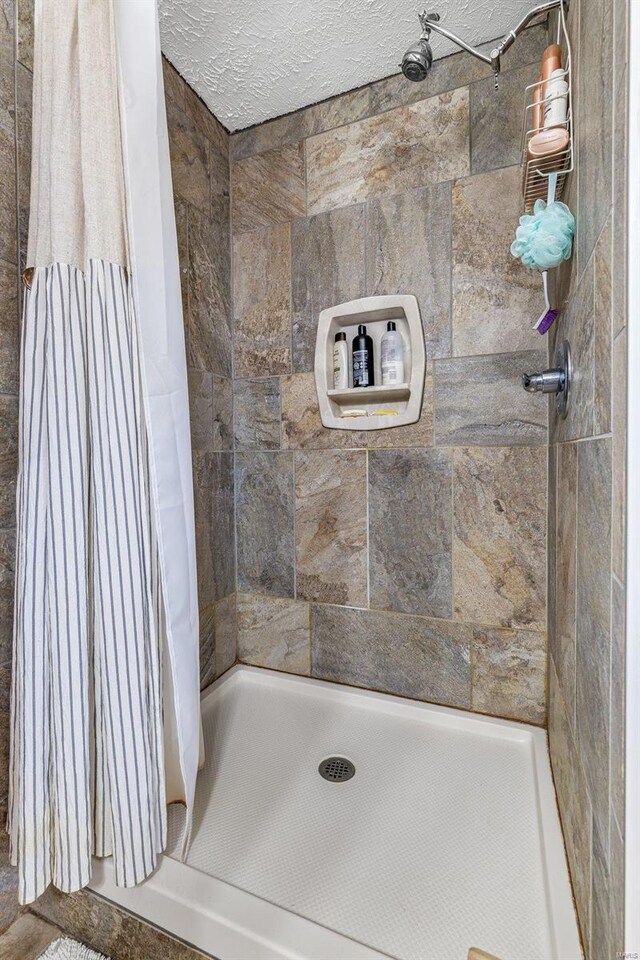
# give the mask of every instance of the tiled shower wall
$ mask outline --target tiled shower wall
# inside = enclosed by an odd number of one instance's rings
[[[521,208],[519,145],[524,87],[536,77],[547,29],[534,26],[511,49],[496,93],[487,66],[462,53],[436,63],[425,84],[412,84],[399,75],[231,137],[233,265],[234,431],[236,501],[238,652],[242,661],[537,723],[545,722],[546,614],[547,401],[522,391],[520,373],[546,366],[546,344],[530,329],[541,308],[540,279],[510,258],[509,248]],[[428,363],[422,418],[415,425],[371,433],[327,430],[320,423],[312,371],[318,313],[324,308],[362,295],[415,293],[422,315]]]
[[[232,412],[231,274],[229,187],[229,135],[172,66],[164,60],[164,72],[172,172],[180,261],[190,394],[200,626],[200,652],[201,686],[206,686],[236,660],[234,490]]]
[[[549,734],[551,757],[584,945],[591,960],[623,955],[624,831],[625,512],[626,376],[626,181],[625,170],[628,0],[581,0],[570,5],[569,22],[575,68],[573,82],[576,125],[576,165],[565,198],[577,216],[575,255],[559,277],[558,300],[566,305],[556,325],[555,340],[569,339],[577,372],[567,420],[559,421],[553,413],[550,424],[549,569]]]

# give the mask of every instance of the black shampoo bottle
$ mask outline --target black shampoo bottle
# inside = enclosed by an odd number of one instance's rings
[[[365,387],[374,385],[374,367],[373,344],[372,338],[367,334],[365,325],[359,325],[358,330],[358,335],[353,339],[352,352],[353,380],[353,387]]]

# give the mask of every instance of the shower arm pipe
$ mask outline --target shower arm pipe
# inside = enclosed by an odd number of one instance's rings
[[[429,31],[433,30],[455,43],[464,50],[491,66],[496,76],[500,71],[500,58],[511,46],[518,36],[535,17],[559,7],[568,0],[548,0],[530,10],[519,22],[514,29],[508,32],[488,56],[442,26],[434,19],[434,15],[423,11],[419,16],[420,22],[427,37],[429,36]]]

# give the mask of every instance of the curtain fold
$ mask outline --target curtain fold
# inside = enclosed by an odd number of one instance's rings
[[[140,244],[131,223],[131,177],[125,177],[126,149],[131,133],[122,96],[118,43],[122,43],[122,22],[116,31],[113,0],[65,0],[64,5],[37,0],[35,18],[33,163],[28,262],[34,269],[31,289],[25,292],[21,344],[20,463],[17,497],[17,547],[11,740],[9,830],[12,862],[19,866],[19,894],[22,904],[36,899],[51,882],[67,893],[88,884],[93,856],[113,856],[118,885],[130,886],[150,875],[166,842],[166,801],[180,799],[190,807],[195,787],[199,725],[197,616],[194,561],[176,577],[171,566],[195,555],[192,492],[183,483],[170,493],[181,520],[168,528],[161,508],[168,492],[157,488],[173,459],[190,455],[188,420],[167,420],[160,438],[150,412],[163,389],[150,391],[148,333],[154,321],[172,349],[170,395],[187,396],[181,304],[171,284],[172,266]],[[135,262],[156,273],[158,289],[165,291],[162,309],[153,317],[135,279]],[[151,42],[145,69],[160,70],[155,2],[144,3]],[[158,139],[145,146],[160,170],[165,169],[167,144]],[[163,236],[173,234],[174,276],[178,277],[174,221],[163,217]],[[176,609],[183,613],[179,647],[172,627]],[[170,467],[182,477],[183,461]],[[165,466],[157,466],[159,444]],[[182,582],[183,596],[173,595]]]

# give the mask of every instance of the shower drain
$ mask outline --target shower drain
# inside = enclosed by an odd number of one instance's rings
[[[331,756],[322,761],[319,765],[318,770],[321,776],[325,779],[331,782],[340,782],[350,780],[355,774],[355,767],[353,763],[344,757],[336,756]]]

